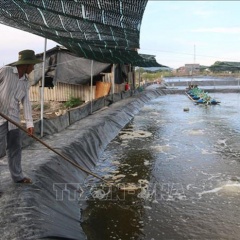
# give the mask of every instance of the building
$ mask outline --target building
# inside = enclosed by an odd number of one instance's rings
[[[185,75],[183,76],[189,75],[189,76],[197,74],[200,72],[200,64],[185,64],[185,66],[183,66],[177,69],[177,73],[180,75]]]

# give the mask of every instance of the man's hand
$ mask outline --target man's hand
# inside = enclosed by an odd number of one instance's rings
[[[27,129],[29,137],[30,136],[32,136],[34,132],[34,128],[32,127],[31,127]]]

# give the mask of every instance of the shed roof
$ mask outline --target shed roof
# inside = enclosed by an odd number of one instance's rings
[[[209,67],[210,70],[215,71],[239,71],[240,69],[240,62],[236,62],[224,61],[216,61],[214,64]]]

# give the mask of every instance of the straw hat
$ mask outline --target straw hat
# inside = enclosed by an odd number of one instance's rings
[[[35,53],[33,50],[24,50],[19,52],[19,56],[18,61],[11,64],[12,65],[14,66],[26,64],[34,64],[43,62],[43,61],[36,58]]]

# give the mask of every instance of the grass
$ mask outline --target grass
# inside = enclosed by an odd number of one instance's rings
[[[68,101],[65,102],[64,105],[66,108],[71,108],[76,107],[82,104],[84,102],[79,98],[73,97],[71,96]]]

